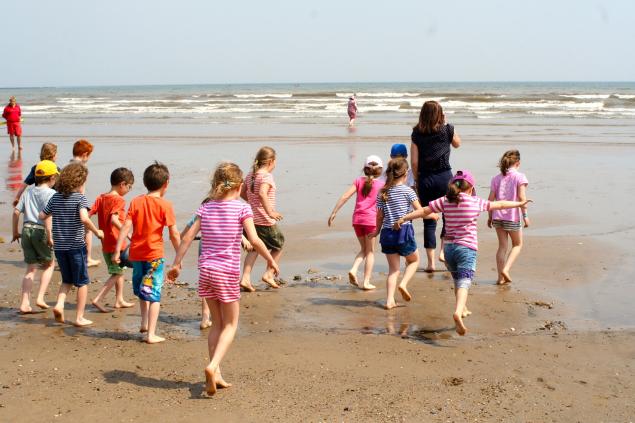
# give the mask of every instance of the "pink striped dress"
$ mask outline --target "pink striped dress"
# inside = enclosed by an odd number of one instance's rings
[[[449,202],[445,196],[437,199],[429,203],[428,207],[434,212],[439,213],[443,213],[445,218],[445,230],[446,232],[444,240],[448,243],[453,243],[465,246],[474,250],[478,250],[477,229],[477,222],[481,212],[489,211],[490,206],[490,202],[475,196],[471,196],[461,192],[459,205]]]
[[[246,219],[253,218],[253,214],[249,205],[239,200],[218,201],[213,200],[201,205],[195,214],[200,218],[201,230],[201,248],[199,258],[199,296],[203,298],[211,298],[226,303],[239,300],[240,296],[239,282],[240,274],[240,261],[241,253],[240,248],[243,223]]]

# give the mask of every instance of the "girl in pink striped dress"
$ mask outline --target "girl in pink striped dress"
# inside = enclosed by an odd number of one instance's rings
[[[174,281],[180,273],[182,260],[197,233],[201,231],[201,247],[198,264],[199,270],[199,296],[207,302],[211,313],[212,325],[208,338],[208,344],[210,361],[205,370],[207,395],[214,395],[218,387],[225,388],[230,386],[222,377],[220,370],[220,363],[232,342],[237,329],[239,310],[240,249],[243,230],[255,250],[264,257],[272,274],[278,275],[278,266],[262,241],[258,238],[253,221],[253,216],[250,206],[239,199],[242,182],[242,172],[238,166],[232,163],[222,163],[217,168],[214,174],[208,201],[202,204],[197,211],[194,222],[182,239],[171,269],[168,273],[168,279]]]
[[[476,196],[474,191],[475,181],[471,173],[467,170],[457,172],[450,182],[446,196],[442,197],[430,202],[428,206],[407,214],[398,220],[395,224],[396,229],[406,221],[427,216],[432,213],[444,213],[446,229],[444,249],[446,266],[452,275],[455,287],[456,304],[453,317],[458,335],[464,335],[467,331],[463,319],[472,313],[466,307],[468,291],[476,269],[476,264],[478,244],[477,237],[477,221],[481,212],[521,207],[525,207],[532,200],[516,201],[490,201],[482,199]]]

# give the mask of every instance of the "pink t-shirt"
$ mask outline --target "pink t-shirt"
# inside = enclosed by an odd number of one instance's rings
[[[199,268],[215,269],[226,274],[240,275],[240,247],[244,220],[253,217],[252,211],[249,205],[239,200],[219,201],[212,200],[201,205],[195,214],[200,218],[201,244],[199,259]]]
[[[491,191],[495,196],[495,200],[518,201],[518,190],[521,185],[527,185],[528,181],[525,175],[519,172],[514,168],[510,168],[506,175],[499,174],[492,178],[491,185]],[[519,208],[513,208],[511,209],[495,210],[492,214],[492,219],[497,220],[504,220],[514,222],[521,222],[521,213]]]
[[[267,195],[271,208],[275,211],[276,201],[276,186],[272,174],[267,172],[259,172],[255,173],[254,188],[252,192],[252,177],[253,173],[250,172],[247,176],[245,180],[248,203],[251,207],[253,212],[254,224],[261,226],[273,226],[278,222],[269,216],[262,205],[259,195],[260,187],[264,182],[270,186]]]
[[[352,221],[352,225],[359,225],[376,226],[376,218],[377,212],[376,201],[378,193],[384,185],[385,181],[378,179],[373,179],[372,183],[372,187],[369,193],[366,197],[363,196],[362,191],[366,181],[366,176],[361,176],[354,181],[357,192],[355,207],[353,212]]]
[[[477,221],[481,212],[488,211],[490,207],[490,202],[475,196],[471,196],[461,192],[459,204],[450,203],[445,196],[437,199],[429,203],[429,207],[436,213],[444,212],[446,235],[444,239],[449,243],[459,244],[465,246],[474,250],[478,250],[477,229]]]

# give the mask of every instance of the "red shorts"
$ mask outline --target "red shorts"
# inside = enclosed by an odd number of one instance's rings
[[[240,274],[228,273],[214,269],[201,267],[199,270],[199,276],[198,291],[199,297],[215,299],[221,302],[226,303],[240,300],[240,287],[239,282]]]
[[[22,136],[22,130],[20,122],[7,122],[7,132],[9,135]]]
[[[376,225],[367,225],[353,224],[353,226],[355,233],[357,237],[363,237],[368,235],[374,233],[376,229]]]

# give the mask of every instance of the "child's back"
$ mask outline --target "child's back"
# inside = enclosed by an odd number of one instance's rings
[[[43,225],[43,221],[39,218],[39,214],[45,207],[51,198],[56,192],[46,184],[43,184],[38,186],[32,186],[28,187],[20,199],[16,207],[19,210],[24,213],[24,222],[28,222]]]
[[[261,171],[257,172],[250,172],[247,176],[245,182],[247,185],[246,189],[247,195],[247,200],[253,211],[254,217],[254,225],[269,226],[275,225],[277,221],[268,215],[263,206],[259,194],[261,186],[264,183],[269,185],[270,187],[267,193],[267,197],[272,210],[276,210],[276,185],[272,173]]]
[[[61,193],[56,192],[51,198],[47,205],[44,209],[44,213],[53,217],[52,226],[52,232],[55,251],[66,251],[85,248],[85,228],[78,211],[81,209],[91,209],[86,197],[82,194],[78,192],[71,192],[66,196]]]
[[[102,241],[102,249],[104,253],[114,253],[119,233],[119,228],[112,224],[111,217],[116,214],[121,225],[123,225],[125,218],[125,200],[121,195],[105,193],[98,196],[90,211],[90,215],[97,214],[98,218],[98,226],[104,233],[104,238]],[[123,249],[126,248],[124,243]]]
[[[438,213],[444,213],[445,221],[445,238],[446,242],[463,245],[474,250],[478,250],[477,229],[477,222],[481,212],[488,211],[491,203],[476,196],[469,195],[462,192],[459,195],[459,204],[448,201],[447,197],[442,197],[430,202],[429,206],[432,211]]]
[[[369,191],[365,197],[363,191],[367,180],[367,176],[359,176],[354,182],[356,189],[356,200],[352,218],[353,225],[360,225],[375,226],[376,222],[376,208],[377,196],[379,192],[384,185],[384,181],[379,179],[373,179],[370,191]]]
[[[410,187],[400,184],[389,188],[387,192],[387,200],[383,200],[380,193],[377,198],[377,205],[378,209],[382,210],[384,214],[382,228],[392,228],[395,222],[404,215],[412,211],[412,202],[419,200],[415,192]],[[408,221],[406,224],[410,224]]]
[[[131,240],[129,257],[131,261],[149,261],[164,257],[163,238],[163,233],[164,227],[176,225],[176,221],[172,205],[169,201],[157,196],[141,195],[131,200],[128,212],[128,218],[132,221],[133,227],[133,231]]]
[[[494,195],[496,201],[504,200],[509,201],[516,201],[519,199],[518,194],[519,185],[528,184],[528,180],[524,174],[512,167],[507,170],[505,175],[500,173],[493,177],[491,183],[491,191]],[[497,220],[502,220],[514,222],[520,222],[521,218],[521,214],[519,208],[515,208],[509,209],[496,210],[492,212],[492,219]]]

